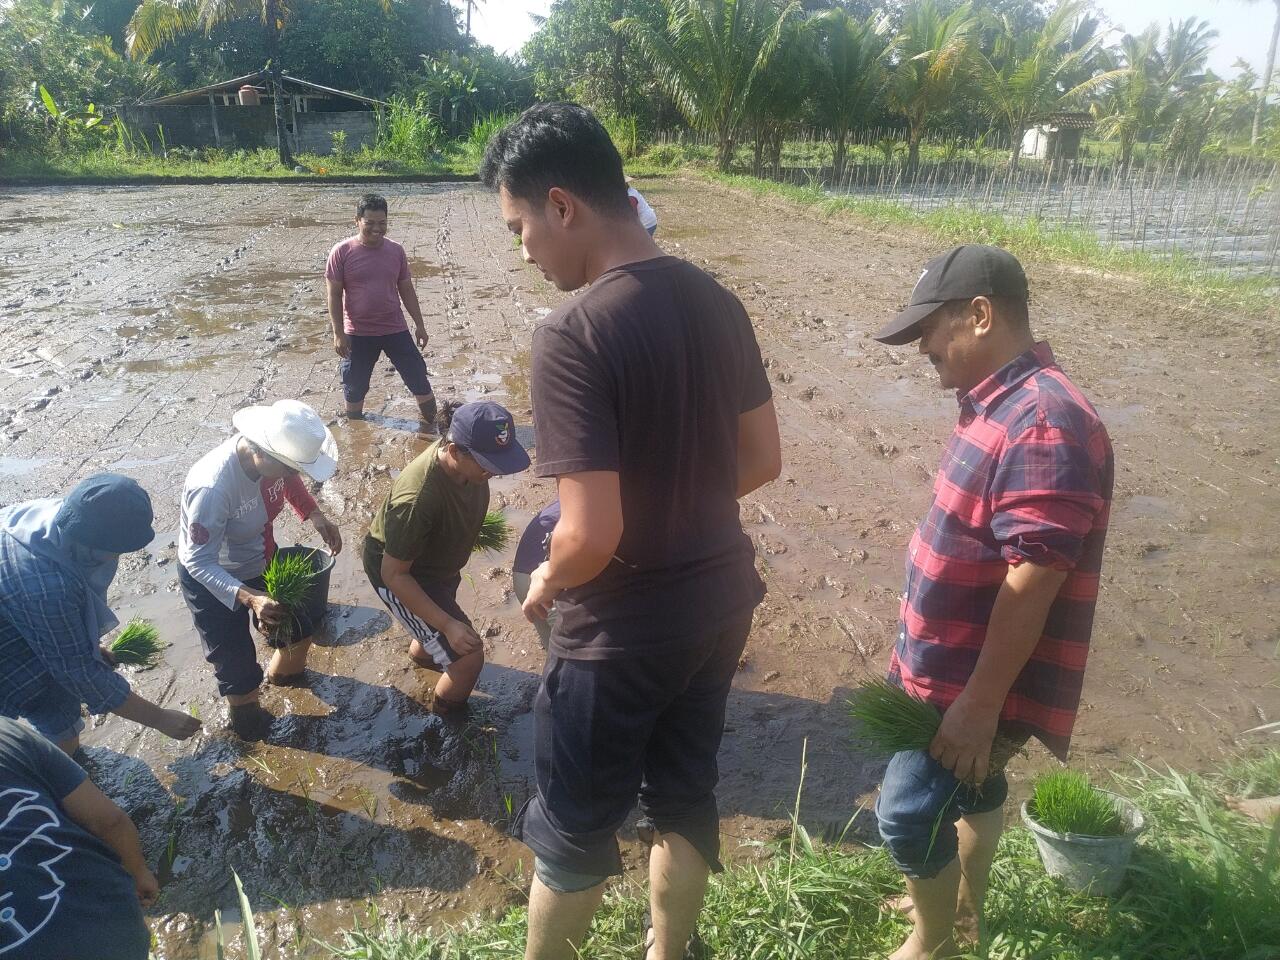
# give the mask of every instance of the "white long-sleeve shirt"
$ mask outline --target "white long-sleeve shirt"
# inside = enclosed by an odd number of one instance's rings
[[[642,225],[647,230],[656,227],[659,221],[655,212],[638,190],[629,186],[628,195],[636,200],[636,211]]]
[[[269,517],[261,496],[259,480],[250,478],[240,464],[236,449],[237,436],[233,436],[205,455],[188,472],[182,496],[178,551],[179,560],[192,576],[230,609],[235,609],[237,593],[244,581],[262,575],[266,565],[264,532]]]

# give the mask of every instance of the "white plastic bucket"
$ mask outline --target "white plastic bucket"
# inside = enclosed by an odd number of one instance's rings
[[[1130,801],[1108,791],[1101,791],[1114,799],[1125,828],[1123,835],[1109,837],[1099,837],[1057,833],[1036,822],[1029,813],[1027,801],[1023,803],[1021,809],[1022,820],[1035,838],[1041,859],[1048,874],[1061,879],[1070,889],[1096,896],[1110,896],[1118,891],[1128,867],[1136,839],[1146,828],[1145,819],[1140,809]]]

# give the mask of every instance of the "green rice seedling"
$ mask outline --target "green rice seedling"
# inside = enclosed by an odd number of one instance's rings
[[[148,622],[140,619],[134,619],[127,624],[110,645],[110,651],[118,664],[150,669],[161,663],[164,645],[156,628]]]
[[[1117,836],[1123,833],[1123,822],[1113,798],[1094,788],[1083,773],[1070,770],[1048,772],[1037,779],[1028,809],[1032,817],[1043,826],[1058,833],[1097,837]]]
[[[277,551],[263,575],[268,595],[274,600],[284,606],[288,612],[281,624],[272,629],[272,638],[278,642],[289,643],[294,639],[295,625],[293,611],[303,606],[315,579],[315,568],[312,554],[300,554]]]
[[[943,716],[936,708],[883,679],[875,678],[863,682],[848,700],[849,713],[857,725],[857,740],[866,750],[877,755],[888,756],[901,751],[927,750],[938,731]],[[988,766],[991,774],[1000,772],[1021,749],[1021,745],[998,733],[993,742]]]
[[[883,679],[876,678],[865,681],[853,694],[848,701],[850,715],[858,724],[858,741],[872,753],[888,756],[901,751],[927,750],[937,732],[941,721],[941,715],[935,707],[914,697],[901,688]]]
[[[513,536],[513,530],[502,512],[490,510],[486,513],[472,552],[498,552],[504,550],[509,544]]]

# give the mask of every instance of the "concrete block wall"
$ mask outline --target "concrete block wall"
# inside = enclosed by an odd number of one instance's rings
[[[331,133],[344,129],[347,134],[347,150],[357,150],[364,146],[373,146],[376,136],[375,114],[371,111],[343,111],[339,112],[313,112],[299,113],[296,118],[298,127],[295,139],[297,152],[327,155],[331,153],[333,144]]]
[[[129,106],[121,107],[121,115],[135,136],[143,135],[155,150],[160,144],[159,127],[163,128],[165,145],[197,148],[219,146],[226,150],[268,148],[275,147],[275,128],[273,112],[269,105],[250,107],[201,105]],[[332,131],[347,130],[347,148],[354,150],[373,143],[376,137],[375,114],[371,111],[302,112],[296,115],[296,130],[290,138],[293,152],[328,155],[332,152]]]

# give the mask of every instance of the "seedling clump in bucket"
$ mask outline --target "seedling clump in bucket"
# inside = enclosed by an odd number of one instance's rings
[[[278,642],[291,643],[294,639],[295,619],[292,613],[304,607],[309,592],[315,580],[316,573],[312,554],[287,553],[278,550],[263,575],[268,595],[287,609],[288,613],[280,624],[272,630],[272,638]]]
[[[1095,837],[1120,836],[1125,831],[1121,816],[1114,800],[1106,794],[1095,789],[1084,774],[1068,769],[1045,774],[1036,781],[1028,812],[1040,825],[1056,833]]]

